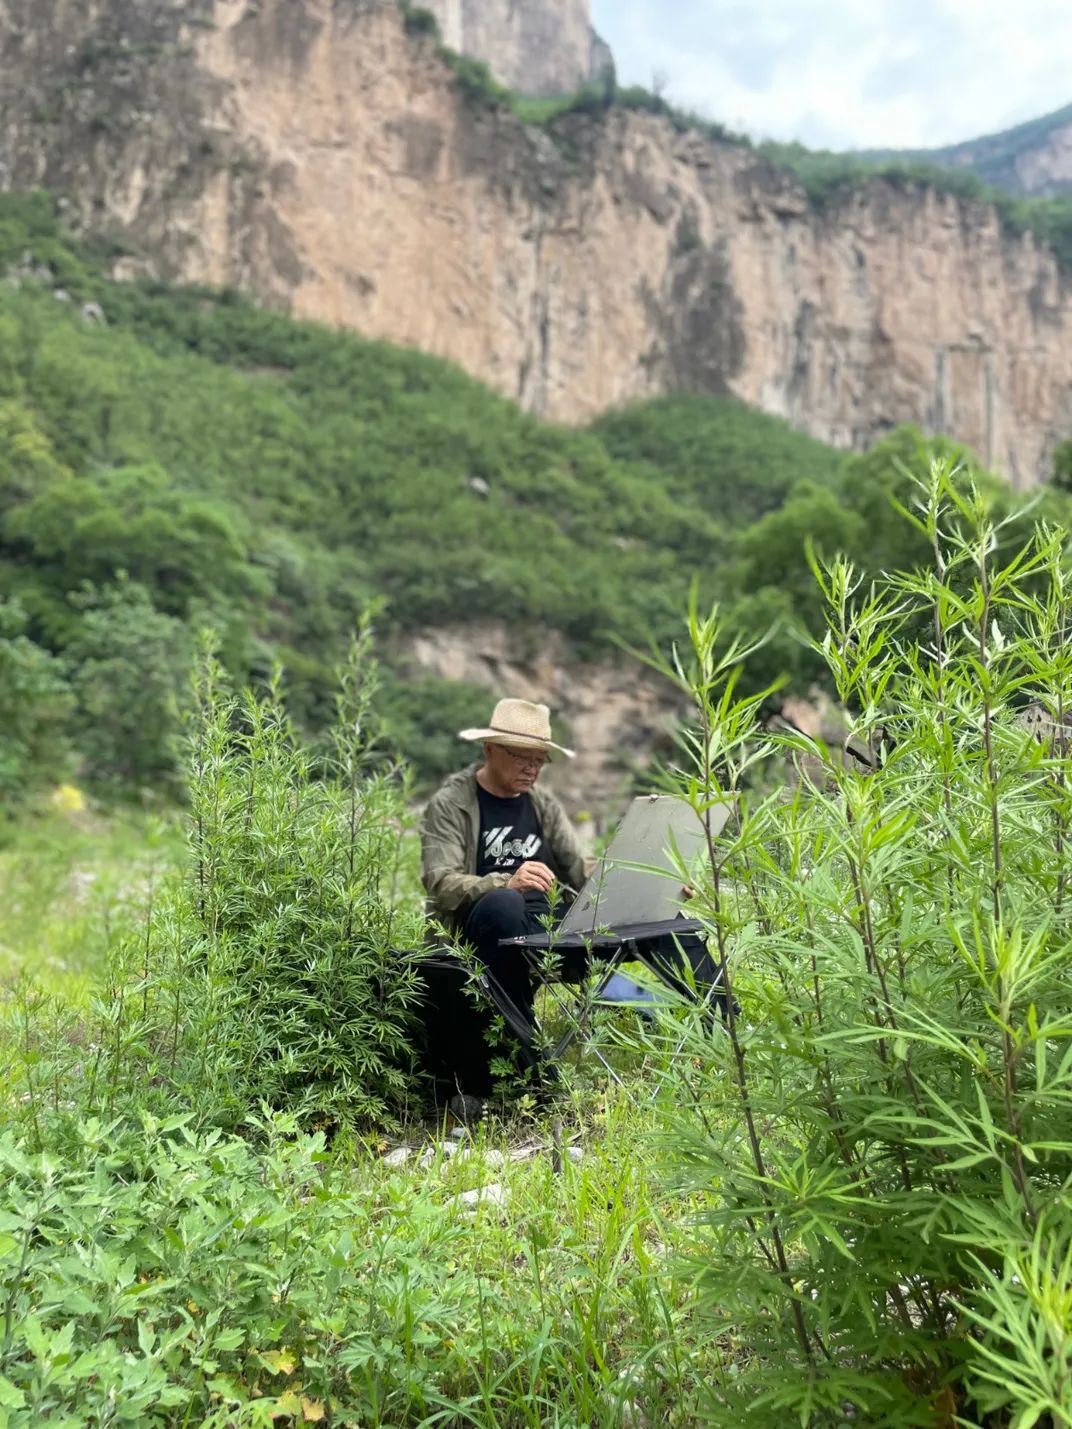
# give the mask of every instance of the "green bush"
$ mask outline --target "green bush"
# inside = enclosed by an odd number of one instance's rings
[[[156,610],[145,588],[125,581],[99,592],[89,589],[77,599],[83,613],[64,651],[71,670],[70,683],[77,705],[79,747],[89,779],[139,792],[175,793],[180,708],[189,675],[192,651],[188,630],[180,621]]]
[[[755,722],[761,696],[735,696],[736,651],[725,654],[717,617],[693,617],[682,685],[692,691],[700,720],[679,785],[699,814],[728,799],[739,805],[739,827],[712,855],[696,904],[728,964],[729,1024],[714,1042],[697,1027],[668,1094],[668,1137],[686,1193],[701,1198],[704,1225],[692,1267],[711,1332],[749,1347],[733,1373],[711,1387],[713,1422],[899,1425],[1072,1423],[1072,1051],[1072,899],[1068,874],[1072,811],[1072,624],[1072,591],[1061,529],[1042,528],[1024,548],[1000,557],[990,502],[939,461],[917,495],[914,518],[934,564],[868,587],[844,560],[815,565],[827,610],[825,638],[817,644],[852,723],[853,757],[800,735],[765,739]],[[756,792],[779,766],[790,786],[766,798]],[[930,631],[924,644],[905,637],[916,623]]]
[[[410,35],[426,35],[438,39],[440,34],[438,22],[433,12],[419,6],[402,3],[405,32]]]
[[[319,1126],[368,1125],[399,1109],[412,1091],[410,1010],[415,977],[399,953],[421,945],[424,910],[408,895],[406,785],[380,748],[372,707],[377,674],[365,628],[343,678],[334,729],[317,747],[304,746],[295,735],[274,686],[265,697],[231,694],[214,656],[198,664],[188,725],[186,784],[188,857],[182,870],[153,892],[143,927],[124,932],[106,965],[87,1015],[19,989],[8,1001],[7,1074],[22,1088],[19,1110],[38,1144],[51,1144],[72,1118],[192,1114],[199,1124],[238,1125],[262,1103]]]
[[[509,91],[495,80],[487,63],[443,46],[440,53],[452,72],[454,88],[470,103],[495,108],[505,105],[509,97]]]
[[[134,1130],[90,1119],[79,1124],[62,1146],[37,1155],[0,1136],[0,1275],[7,1313],[0,1356],[0,1409],[8,1429],[129,1424],[174,1429],[323,1423],[345,1429],[583,1425],[629,1429],[641,1402],[654,1423],[693,1423],[697,1388],[718,1348],[689,1341],[686,1305],[674,1301],[661,1273],[661,1235],[648,1237],[647,1167],[633,1131],[637,1109],[621,1096],[608,1129],[606,1158],[595,1155],[555,1176],[547,1156],[495,1172],[513,1191],[508,1206],[467,1207],[458,1195],[492,1171],[492,1148],[479,1139],[465,1155],[419,1170],[390,1171],[377,1157],[348,1155],[282,1117],[256,1117],[240,1136],[198,1133],[185,1119],[144,1116]]]
[[[331,1164],[322,1137],[302,1137],[282,1118],[253,1127],[268,1144],[260,1151],[239,1137],[196,1136],[182,1117],[161,1121],[146,1115],[137,1134],[91,1119],[81,1126],[61,1161],[25,1153],[7,1137],[1,1142],[0,1271],[6,1291],[0,1382],[0,1420],[11,1429],[40,1425],[232,1426],[327,1421],[348,1425],[417,1422],[434,1402],[437,1384],[467,1382],[466,1352],[480,1344],[480,1287],[475,1275],[454,1273],[471,1227],[447,1206],[421,1202],[398,1186],[389,1210],[355,1194],[353,1167]]]
[[[808,482],[831,488],[841,481],[848,457],[793,429],[785,421],[760,415],[734,399],[676,394],[603,415],[593,427],[615,460],[650,469],[652,484],[663,485],[682,508],[715,511],[723,529],[743,530],[782,505],[798,484]]]
[[[26,638],[27,616],[18,602],[0,600],[0,802],[10,807],[34,791],[39,785],[54,781],[64,773],[71,760],[69,734],[74,702],[66,677],[66,665]]]
[[[386,676],[380,706],[391,744],[395,749],[402,750],[420,772],[420,783],[425,789],[434,786],[445,776],[461,767],[467,756],[467,748],[457,737],[458,730],[484,726],[494,696],[489,690],[460,681],[423,677],[398,678]]]
[[[413,976],[396,952],[420,945],[420,910],[402,911],[399,905],[405,790],[399,776],[374,750],[370,728],[375,673],[366,632],[354,650],[331,741],[321,753],[300,746],[275,690],[263,699],[228,695],[218,666],[210,661],[199,676],[189,741],[190,867],[158,902],[146,937],[151,988],[147,1006],[158,1054],[177,1093],[215,1121],[239,1121],[261,1101],[314,1122],[338,1124],[374,1121],[399,1104],[409,1088],[408,1011],[414,996]]]

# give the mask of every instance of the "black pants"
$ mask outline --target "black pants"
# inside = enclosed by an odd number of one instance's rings
[[[502,889],[483,896],[470,911],[463,926],[463,938],[520,1011],[531,1019],[533,1012],[532,958],[520,949],[500,947],[501,941],[545,931],[550,908],[545,894]],[[674,979],[684,980],[683,959],[697,985],[708,989],[723,979],[703,940],[694,933],[680,936],[666,935],[646,941],[644,955]],[[559,950],[557,974],[568,979],[584,975],[586,959],[581,949]]]
[[[549,913],[549,904],[546,895],[535,891],[522,892],[500,888],[480,898],[466,917],[462,930],[463,940],[474,949],[478,959],[521,1014],[534,1027],[534,989],[530,956],[519,948],[501,948],[502,940],[539,933],[545,929]]]
[[[491,1061],[499,1056],[511,1063],[520,1075],[540,1076],[540,1055],[536,1040],[535,981],[532,970],[540,956],[515,947],[499,947],[503,939],[544,932],[549,908],[544,893],[497,889],[475,903],[463,923],[462,934],[509,1007],[505,1042],[495,1041],[496,1012],[470,984],[469,974],[460,961],[437,959],[422,967],[425,1064],[441,1101],[459,1091],[471,1096],[491,1096],[495,1087]],[[671,983],[685,982],[687,967],[698,987],[717,987],[723,979],[704,942],[692,932],[680,937],[662,936],[645,943],[645,958],[659,967]],[[556,977],[585,977],[587,962],[584,949],[559,949],[554,952]],[[725,1001],[716,990],[711,1001],[725,1015]]]
[[[539,1068],[539,1056],[535,1049],[537,1030],[534,1008],[534,964],[540,955],[501,945],[502,941],[545,931],[550,910],[546,894],[501,889],[485,895],[472,907],[463,924],[462,936],[518,1015],[521,1027],[514,1027],[510,1049],[492,1047],[486,1037],[491,1018],[482,1018],[480,1028],[455,1005],[455,1027],[443,1029],[437,1040],[448,1062],[453,1062],[459,1089],[474,1095],[488,1095],[492,1085],[490,1059],[509,1050],[520,1071]],[[668,934],[645,943],[644,956],[660,967],[671,982],[685,982],[690,974],[699,988],[710,988],[721,983],[720,973],[703,940],[694,933],[677,938]],[[568,980],[583,977],[588,967],[584,949],[559,949],[553,953],[555,974]],[[713,1000],[719,1007],[722,1001],[716,992]]]
[[[496,1038],[499,1011],[473,983],[465,963],[455,955],[430,957],[419,966],[423,988],[419,1028],[423,1067],[435,1090],[437,1104],[443,1104],[456,1092],[487,1098],[496,1090],[491,1064],[497,1058],[511,1063],[520,1076],[539,1077],[540,1057],[535,1041],[534,988],[529,959],[518,949],[502,950],[500,940],[540,931],[549,909],[545,895],[498,890],[478,901],[466,918],[460,933],[494,981],[497,1001],[506,1001],[511,1013],[504,1038]]]

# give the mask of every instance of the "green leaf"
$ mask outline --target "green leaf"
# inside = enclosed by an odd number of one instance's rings
[[[24,1392],[0,1373],[0,1407],[7,1409],[19,1409],[24,1407],[26,1402]]]

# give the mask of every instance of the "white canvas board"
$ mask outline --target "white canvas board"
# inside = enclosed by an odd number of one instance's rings
[[[560,932],[589,934],[602,927],[657,922],[675,918],[683,907],[681,877],[673,874],[675,846],[688,867],[707,849],[703,824],[687,803],[671,796],[649,796],[633,800],[605,854],[562,921]],[[720,834],[731,813],[728,806],[711,810],[712,831]],[[633,864],[668,872],[644,871]]]

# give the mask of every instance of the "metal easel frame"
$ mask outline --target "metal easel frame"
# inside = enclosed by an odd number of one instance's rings
[[[603,973],[590,1000],[578,1015],[558,990],[565,985],[564,980],[544,976],[544,964],[535,969],[561,1009],[573,1015],[573,1024],[543,1057],[550,1062],[558,1062],[583,1032],[588,1007],[597,1004],[614,976],[624,962],[639,961],[673,992],[699,1008],[714,1022],[709,993],[722,985],[714,983],[702,991],[689,982],[672,966],[665,950],[655,951],[651,946],[655,941],[703,933],[704,923],[680,917],[655,923],[625,925],[586,935],[558,935],[553,931],[503,941],[499,946],[516,948],[529,955],[583,950],[589,966],[594,961],[606,962]],[[593,1047],[594,1054],[616,1082],[618,1077],[598,1048]],[[678,970],[683,962],[683,953],[678,960]]]

